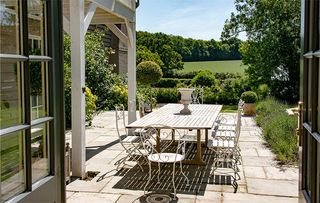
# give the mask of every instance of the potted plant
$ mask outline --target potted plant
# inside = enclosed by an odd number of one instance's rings
[[[152,106],[155,106],[156,102],[155,96],[154,93],[151,88],[151,84],[158,82],[162,77],[163,75],[162,71],[159,65],[156,63],[152,61],[144,61],[138,64],[136,72],[137,76],[137,81],[141,90],[142,95],[141,95],[139,103],[144,113],[148,113],[152,112]]]
[[[244,115],[250,116],[254,116],[256,113],[256,107],[255,103],[257,100],[257,94],[255,92],[251,91],[245,91],[247,92],[243,92],[241,96],[241,100],[245,101],[244,102],[243,111],[244,111]]]

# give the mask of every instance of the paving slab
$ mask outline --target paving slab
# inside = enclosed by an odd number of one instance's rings
[[[297,181],[299,180],[299,171],[298,167],[281,167],[265,166],[264,169],[266,173],[267,178],[270,179],[288,180],[292,180]]]
[[[252,194],[271,195],[281,196],[290,197],[298,197],[298,181],[282,180],[271,180],[261,179],[247,178],[247,183],[248,193]]]
[[[259,178],[263,179],[267,178],[266,174],[265,173],[264,168],[260,166],[245,166],[243,167],[244,169],[244,173],[246,178]]]
[[[271,203],[269,202],[276,203],[298,203],[298,199],[297,198],[293,198],[274,196],[259,195],[240,193],[235,193],[237,194],[231,193],[224,193],[223,196],[223,202],[228,203]]]
[[[73,195],[68,199],[68,203],[114,203],[119,199],[120,195],[118,194],[108,194],[94,193],[78,192],[80,193],[76,193]]]

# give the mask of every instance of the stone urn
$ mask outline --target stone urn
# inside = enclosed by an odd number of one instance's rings
[[[192,88],[178,88],[178,90],[181,94],[181,98],[180,102],[184,105],[184,107],[180,112],[180,114],[188,115],[192,114],[191,113],[190,109],[188,109],[188,105],[192,102],[192,96],[191,98],[192,92],[196,89]]]

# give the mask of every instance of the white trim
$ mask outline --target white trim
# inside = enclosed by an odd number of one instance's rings
[[[88,7],[86,15],[84,19],[84,35],[85,35],[87,31],[93,17],[96,10],[96,6],[97,7],[95,3],[90,3],[89,7]]]
[[[129,42],[128,40],[129,40],[128,38],[116,25],[112,24],[106,24],[109,29],[123,42],[127,47]]]

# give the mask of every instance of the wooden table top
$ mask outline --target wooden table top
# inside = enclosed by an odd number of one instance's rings
[[[183,109],[183,104],[172,104],[170,103],[139,119],[128,125],[127,128],[142,128],[146,126],[154,124],[158,124],[172,127],[178,129],[210,129],[212,128],[217,117],[221,110],[222,105],[193,104],[191,104],[187,107],[192,111],[191,115],[182,115],[178,112]]]

